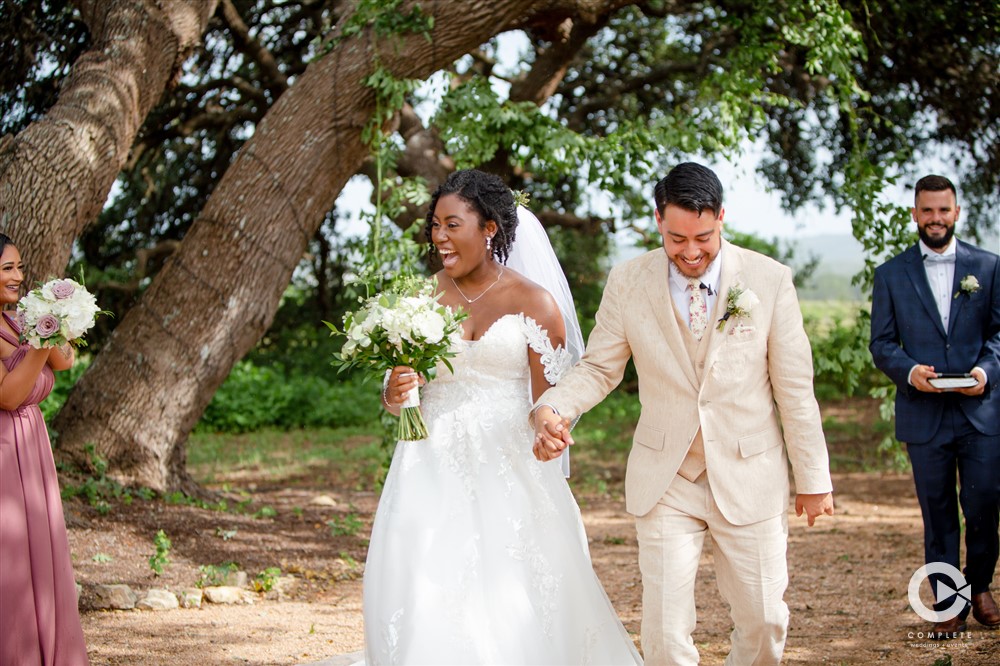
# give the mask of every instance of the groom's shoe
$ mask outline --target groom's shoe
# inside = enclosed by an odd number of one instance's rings
[[[1000,612],[990,592],[988,590],[972,596],[972,610],[974,618],[986,628],[993,629],[1000,627]]]
[[[957,635],[967,630],[967,624],[964,618],[956,617],[945,621],[935,623],[932,629],[926,636],[932,640],[950,640],[958,637]]]

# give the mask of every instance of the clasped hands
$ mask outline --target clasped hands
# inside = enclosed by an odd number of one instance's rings
[[[533,453],[539,461],[545,462],[558,458],[566,447],[572,445],[574,441],[570,433],[570,421],[558,415],[549,406],[541,405],[535,411],[533,415],[535,430],[535,435],[533,447]]]
[[[986,385],[986,379],[985,372],[979,368],[973,368],[970,374],[977,379],[977,385],[972,387],[964,388],[941,389],[930,384],[929,380],[939,377],[933,366],[927,365],[916,365],[910,375],[910,383],[919,391],[931,393],[939,393],[952,392],[970,396],[978,396],[984,393]]]

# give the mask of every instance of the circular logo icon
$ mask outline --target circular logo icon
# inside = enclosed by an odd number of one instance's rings
[[[909,581],[908,592],[908,600],[911,607],[921,618],[931,622],[942,622],[957,617],[970,601],[970,587],[961,571],[949,564],[942,562],[933,562],[925,565],[916,570]],[[950,606],[940,612],[926,606],[920,598],[919,589],[924,580],[932,575],[936,575],[947,579],[937,581],[937,589],[933,590],[937,604],[945,603],[949,598],[955,598]]]

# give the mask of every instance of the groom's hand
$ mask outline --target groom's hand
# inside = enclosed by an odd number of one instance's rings
[[[797,494],[795,504],[797,516],[801,516],[805,510],[808,520],[808,526],[813,526],[817,517],[823,514],[834,516],[834,505],[832,493],[823,493],[819,494]]]
[[[566,447],[575,443],[570,434],[570,424],[568,419],[562,418],[546,405],[541,405],[533,415],[535,427],[535,436],[533,448],[533,453],[538,460],[545,462],[559,457]]]

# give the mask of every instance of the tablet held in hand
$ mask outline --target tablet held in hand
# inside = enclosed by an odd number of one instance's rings
[[[928,379],[928,381],[933,387],[941,389],[972,388],[978,385],[978,379],[969,373],[939,373],[937,377]]]

